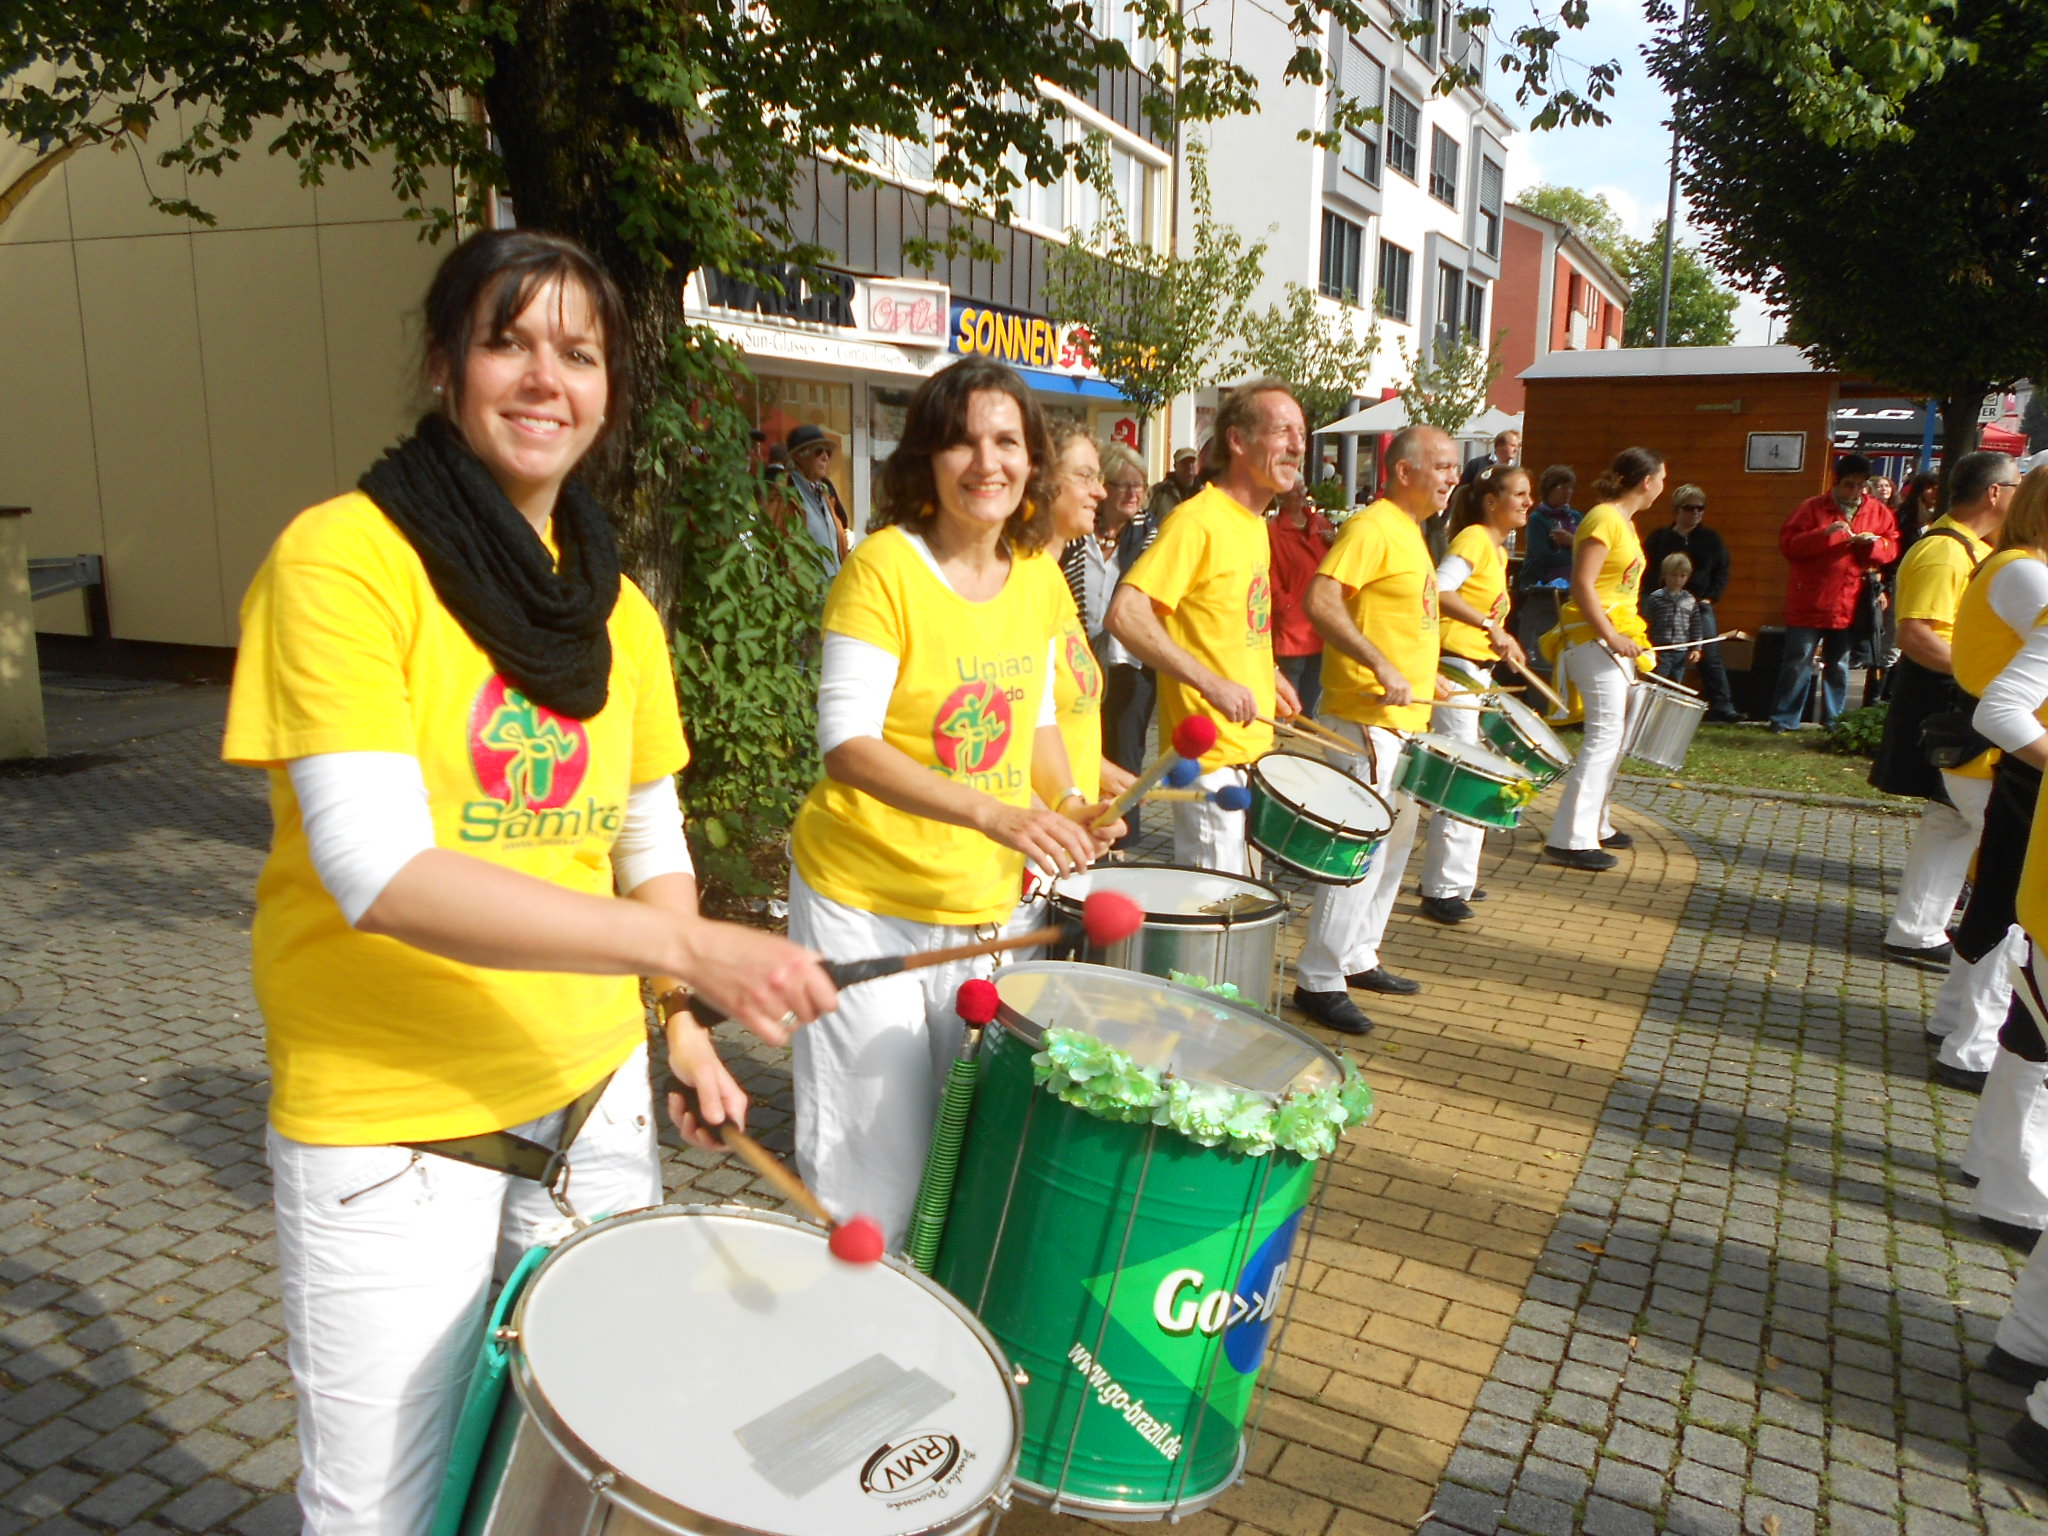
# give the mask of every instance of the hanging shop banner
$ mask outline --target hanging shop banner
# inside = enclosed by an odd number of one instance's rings
[[[956,354],[988,357],[1015,367],[1063,373],[1079,378],[1096,378],[1100,376],[1088,361],[1090,337],[1086,327],[1078,325],[1061,326],[1042,316],[957,299],[952,305],[947,349]]]

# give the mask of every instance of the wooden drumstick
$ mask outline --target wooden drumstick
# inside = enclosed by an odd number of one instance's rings
[[[1157,757],[1136,780],[1112,801],[1096,819],[1092,828],[1099,830],[1112,825],[1153,788],[1182,760],[1197,761],[1214,748],[1218,734],[1216,723],[1206,715],[1191,715],[1182,719],[1174,729],[1170,749]]]
[[[1291,715],[1286,721],[1260,716],[1261,722],[1300,738],[1353,755],[1363,751],[1359,744],[1321,725],[1305,712]]]
[[[1509,658],[1509,663],[1527,679],[1528,683],[1544,696],[1560,715],[1568,712],[1568,708],[1563,699],[1550,685],[1524,663]]]
[[[1216,790],[1204,790],[1193,788],[1154,788],[1143,797],[1147,803],[1159,802],[1178,803],[1211,803],[1226,811],[1241,811],[1248,808],[1251,802],[1251,793],[1240,785],[1224,785]]]
[[[1682,650],[1688,650],[1726,640],[1735,640],[1749,638],[1745,631],[1735,630],[1696,641],[1678,642],[1644,647],[1652,653]]]

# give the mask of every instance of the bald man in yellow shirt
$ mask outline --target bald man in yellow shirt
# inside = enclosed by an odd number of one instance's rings
[[[1454,593],[1440,592],[1421,524],[1442,511],[1459,480],[1458,454],[1447,433],[1419,424],[1396,433],[1388,448],[1386,495],[1351,517],[1309,584],[1303,608],[1325,643],[1320,721],[1361,746],[1360,756],[1335,763],[1388,801],[1395,819],[1362,880],[1352,885],[1319,884],[1296,970],[1295,1006],[1315,1021],[1340,1032],[1362,1035],[1374,1024],[1350,999],[1348,988],[1402,996],[1420,991],[1419,982],[1390,972],[1380,963],[1380,946],[1417,829],[1418,811],[1413,799],[1393,788],[1405,738],[1429,728],[1432,700],[1451,694],[1437,679],[1440,612],[1488,633],[1496,645],[1513,644],[1492,620]]]

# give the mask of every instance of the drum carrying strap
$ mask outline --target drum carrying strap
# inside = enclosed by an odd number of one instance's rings
[[[551,1148],[506,1130],[436,1141],[402,1143],[411,1150],[430,1153],[514,1177],[524,1178],[544,1186],[560,1213],[573,1220],[579,1220],[567,1197],[570,1180],[569,1150],[616,1074],[608,1073],[566,1107],[557,1147]]]

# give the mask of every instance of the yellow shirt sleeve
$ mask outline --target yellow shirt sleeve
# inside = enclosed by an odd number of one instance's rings
[[[630,783],[641,784],[676,774],[690,762],[690,752],[682,726],[669,647],[654,607],[633,581],[622,579],[617,623],[613,627],[614,640],[627,650],[630,673],[637,681],[633,720]]]
[[[269,768],[309,755],[345,751],[417,752],[417,739],[403,662],[416,624],[404,572],[393,572],[379,545],[327,505],[302,515],[281,537],[246,595],[223,756],[228,762]]]
[[[1897,571],[1895,601],[1897,618],[1922,620],[1944,626],[1951,626],[1962,594],[1969,581],[1970,565],[1967,552],[1953,539],[1943,536],[1921,538]]]
[[[900,658],[904,655],[908,627],[902,606],[903,580],[891,578],[889,568],[899,563],[888,546],[902,544],[901,555],[905,561],[918,559],[901,530],[883,530],[863,541],[849,556],[829,590],[821,627],[877,646]]]
[[[1209,575],[1209,541],[1205,524],[1199,518],[1169,516],[1152,545],[1138,558],[1124,578],[1125,583],[1137,587],[1169,612],[1179,606],[1191,590]]]
[[[1453,538],[1448,547],[1448,554],[1462,558],[1478,572],[1486,571],[1490,563],[1489,556],[1499,553],[1499,546],[1483,523],[1474,523],[1460,530]]]
[[[1596,540],[1612,551],[1623,546],[1624,531],[1628,526],[1627,520],[1609,503],[1601,503],[1588,512],[1575,534],[1575,543],[1588,540]]]
[[[1383,575],[1387,570],[1388,544],[1383,531],[1375,519],[1356,514],[1347,524],[1318,567],[1317,574],[1338,582],[1348,595]]]

